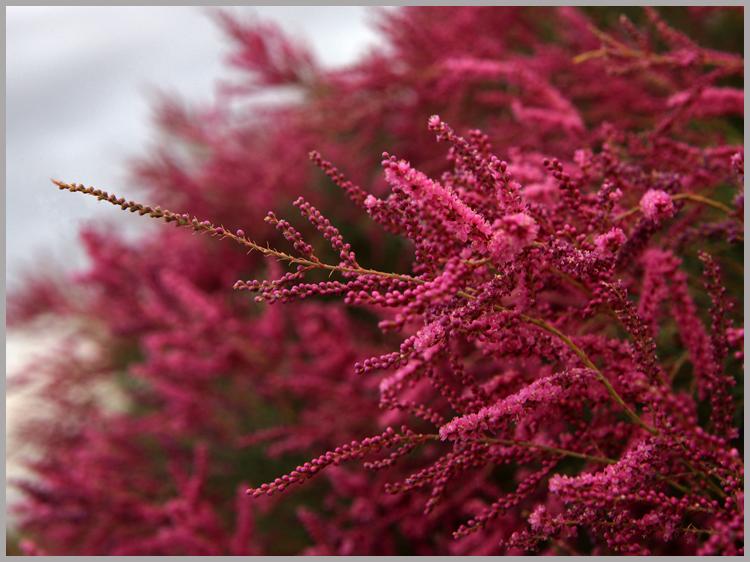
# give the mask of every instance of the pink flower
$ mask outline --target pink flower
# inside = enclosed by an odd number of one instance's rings
[[[706,88],[696,94],[690,90],[682,91],[675,94],[670,97],[667,102],[668,107],[678,107],[690,102],[694,98],[694,103],[690,109],[691,114],[702,117],[723,115],[727,114],[744,115],[744,91],[740,89],[725,87],[713,87]]]
[[[675,211],[673,202],[669,194],[661,190],[650,189],[642,197],[640,201],[640,208],[646,218],[658,223],[673,216]]]
[[[594,241],[597,253],[602,258],[608,258],[615,254],[618,249],[624,244],[627,238],[621,228],[614,227],[603,234],[597,236]]]
[[[492,430],[499,421],[506,416],[513,417],[520,417],[528,410],[538,405],[543,404],[549,405],[564,400],[570,392],[582,393],[581,383],[589,380],[591,372],[581,369],[566,371],[541,378],[526,386],[519,391],[489,406],[483,408],[475,413],[457,417],[440,428],[440,436],[442,440],[452,440],[465,438],[472,432],[479,430]]]
[[[522,250],[536,240],[539,231],[539,227],[534,219],[526,213],[516,213],[497,220],[493,225],[496,230],[492,237],[489,247],[491,253],[496,259],[503,260],[508,260],[513,258]]]

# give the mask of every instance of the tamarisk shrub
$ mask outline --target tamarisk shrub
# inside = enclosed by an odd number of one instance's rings
[[[95,265],[77,280],[74,298],[40,279],[32,287],[46,296],[47,310],[80,321],[99,340],[93,359],[74,363],[58,356],[32,375],[44,377],[43,396],[66,416],[64,422],[30,425],[24,432],[44,453],[31,466],[36,477],[20,484],[27,497],[18,507],[28,553],[207,554],[279,553],[284,547],[308,554],[612,554],[742,554],[744,465],[740,448],[742,319],[736,270],[743,243],[743,146],[736,120],[742,113],[741,56],[700,46],[649,8],[640,27],[623,17],[612,31],[602,31],[579,9],[411,8],[386,12],[379,22],[389,47],[344,70],[322,72],[311,56],[271,27],[220,17],[239,47],[231,63],[252,72],[252,81],[229,88],[231,94],[293,84],[306,96],[302,102],[266,110],[254,125],[235,126],[230,111],[191,116],[171,105],[161,116],[169,131],[204,150],[188,164],[166,149],[136,170],[155,198],[189,215],[130,201],[99,189],[55,180],[57,186],[205,235],[194,238],[175,228],[133,245],[101,230],[84,235]],[[112,412],[95,399],[80,397],[80,387],[114,376],[130,400],[125,412]],[[317,188],[299,160],[310,149],[309,157],[340,190],[336,196]],[[39,315],[31,297],[17,299],[15,317],[22,321]],[[278,209],[287,195],[303,220]],[[208,238],[228,239],[247,256]]]

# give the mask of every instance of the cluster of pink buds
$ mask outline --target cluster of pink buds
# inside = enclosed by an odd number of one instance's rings
[[[60,187],[172,225],[133,243],[106,230],[88,229],[83,238],[93,265],[66,284],[48,273],[33,280],[11,302],[14,323],[52,314],[72,321],[74,335],[32,368],[51,419],[25,425],[23,437],[44,453],[28,463],[33,477],[18,484],[25,497],[16,507],[27,554],[165,554],[462,555],[515,554],[740,555],[744,553],[744,465],[741,453],[744,216],[741,53],[719,51],[707,21],[735,22],[742,10],[703,7],[681,10],[696,39],[678,30],[657,9],[645,8],[642,26],[623,16],[611,30],[593,26],[595,8],[411,7],[381,12],[380,28],[388,45],[350,68],[326,72],[309,52],[272,25],[219,18],[237,47],[231,61],[245,81],[227,88],[234,97],[283,85],[298,90],[302,100],[238,119],[236,106],[193,113],[173,103],[161,109],[162,126],[182,143],[161,148],[135,170],[151,197],[190,214],[148,206],[82,184],[54,181]],[[97,397],[101,388],[122,394],[118,409]],[[86,356],[69,352],[81,340],[94,351]]]

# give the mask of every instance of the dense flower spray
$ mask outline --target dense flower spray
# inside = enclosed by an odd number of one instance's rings
[[[742,554],[744,466],[739,441],[742,322],[734,270],[743,245],[743,140],[734,120],[741,111],[741,56],[701,47],[648,8],[641,28],[623,17],[613,31],[602,32],[579,9],[413,8],[384,12],[380,24],[390,47],[345,70],[324,73],[309,54],[267,25],[221,19],[240,47],[231,63],[252,72],[252,82],[227,88],[228,95],[291,84],[305,92],[305,101],[265,111],[249,126],[221,109],[195,116],[169,105],[162,122],[176,137],[203,150],[187,164],[167,148],[136,171],[156,199],[189,215],[126,200],[99,189],[60,181],[56,185],[180,227],[133,245],[96,230],[84,235],[95,265],[77,280],[74,297],[42,279],[13,303],[16,322],[38,316],[34,294],[45,295],[44,309],[82,322],[79,337],[98,338],[93,357],[74,362],[59,357],[27,376],[44,379],[43,396],[66,417],[26,427],[26,435],[45,453],[31,465],[36,477],[20,483],[27,497],[18,507],[29,553],[236,554],[299,552],[310,554]],[[81,394],[80,387],[115,378],[130,402],[118,413]],[[340,192],[325,189],[300,159],[306,154]],[[290,200],[302,219],[282,218],[279,209]],[[729,9],[699,14],[736,18]]]

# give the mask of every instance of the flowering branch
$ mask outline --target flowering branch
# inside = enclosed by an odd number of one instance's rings
[[[154,218],[163,220],[168,223],[174,222],[176,226],[190,227],[195,231],[230,239],[267,257],[310,268],[317,268],[342,273],[349,273],[359,275],[370,275],[418,284],[425,284],[426,280],[408,275],[385,272],[367,268],[337,265],[320,262],[317,258],[311,259],[292,256],[277,250],[259,245],[246,237],[243,231],[239,230],[235,235],[222,226],[217,227],[208,221],[203,221],[185,214],[179,214],[156,207],[152,207],[118,197],[105,191],[80,184],[68,183],[58,180],[52,181],[59,189],[87,194],[127,210]],[[615,402],[621,407],[633,423],[653,434],[658,433],[655,429],[641,419],[625,402],[605,376],[582,349],[574,343],[572,339],[547,322],[521,313],[518,317],[528,323],[536,326],[553,335],[565,344],[583,362],[586,367],[592,370]],[[477,297],[465,291],[457,291],[457,295],[472,300]],[[502,311],[509,310],[495,304],[495,310]],[[245,284],[239,281],[234,288],[242,288]]]

